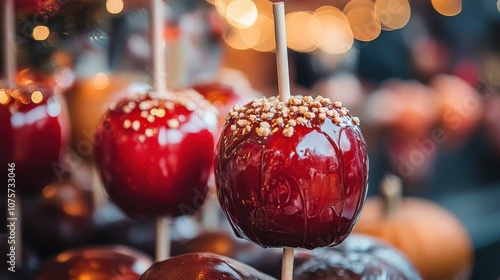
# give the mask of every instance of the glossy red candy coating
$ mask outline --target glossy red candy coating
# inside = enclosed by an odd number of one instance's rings
[[[368,157],[365,143],[358,125],[358,119],[351,116],[345,108],[336,108],[330,103],[323,101],[325,105],[317,107],[334,116],[322,115],[323,119],[319,117],[322,112],[316,112],[314,118],[306,119],[299,111],[290,113],[283,117],[279,109],[273,118],[264,121],[271,125],[269,131],[258,131],[264,122],[262,113],[266,110],[261,106],[257,106],[250,110],[251,102],[234,115],[224,126],[216,151],[215,174],[219,201],[237,236],[253,241],[263,247],[301,247],[310,249],[338,244],[349,235],[359,215],[366,196],[368,171]],[[290,119],[297,123],[291,135],[285,130]],[[294,107],[307,107],[312,114],[313,106],[307,104]],[[256,116],[256,121],[248,121],[252,114]],[[313,116],[305,112],[304,116]],[[250,113],[257,110],[257,114]]]
[[[52,280],[56,279],[61,280],[86,279],[101,280],[110,279],[137,280],[152,264],[151,258],[140,252],[124,246],[105,246],[101,247],[87,248],[69,250],[62,253],[44,263],[35,276],[34,280]]]
[[[227,257],[209,253],[191,253],[174,257],[164,261],[156,263],[141,276],[140,280],[161,280],[165,279],[188,280],[198,279],[211,280],[218,280],[222,279],[231,280],[272,280],[273,278],[258,271],[251,267]]]
[[[388,279],[411,280],[418,280],[422,279],[416,270],[403,254],[393,247],[376,238],[358,234],[352,234],[343,243],[338,246],[311,251],[311,258],[300,265],[297,265],[294,271],[294,280],[301,280],[311,279],[320,280],[333,279],[344,280],[358,280],[366,279],[381,280]]]
[[[8,178],[7,169],[8,163],[14,163],[15,185],[15,190],[18,195],[32,195],[38,193],[44,186],[57,179],[57,175],[65,165],[61,159],[67,143],[69,130],[66,107],[53,92],[53,88],[48,84],[33,80],[28,81],[24,80],[17,89],[0,88],[0,162],[2,178]]]
[[[165,216],[177,216],[191,213],[200,209],[206,197],[207,189],[207,182],[211,169],[213,158],[214,142],[212,133],[216,126],[216,115],[203,106],[210,106],[205,100],[202,107],[196,100],[188,98],[188,92],[181,92],[177,95],[187,95],[182,100],[189,99],[183,103],[175,98],[171,100],[154,98],[150,94],[136,95],[120,101],[107,111],[98,125],[95,140],[95,157],[106,190],[111,199],[128,215],[135,218]],[[194,93],[200,100],[204,100],[199,94]]]

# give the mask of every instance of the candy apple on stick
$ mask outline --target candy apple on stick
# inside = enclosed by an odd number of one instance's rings
[[[154,217],[158,218],[157,227],[157,237],[156,260],[167,259],[169,254],[168,221],[166,217],[174,217],[195,212],[200,209],[206,197],[208,180],[213,160],[214,141],[212,132],[216,129],[217,120],[214,108],[195,91],[167,92],[166,87],[164,54],[162,48],[163,21],[161,0],[151,0],[152,40],[154,92],[131,96],[111,105],[98,125],[95,142],[95,157],[100,170],[105,188],[111,199],[130,216],[135,218]]]
[[[0,130],[1,134],[0,147],[0,165],[5,167],[0,173],[3,178],[8,178],[7,190],[1,196],[9,196],[5,200],[9,206],[8,217],[17,219],[16,228],[16,267],[22,267],[21,242],[21,196],[36,194],[47,184],[54,180],[56,176],[53,165],[59,163],[67,140],[67,132],[64,106],[53,92],[53,86],[36,77],[26,76],[21,77],[16,80],[16,59],[14,18],[15,12],[13,0],[5,0],[1,2],[3,6],[2,29],[3,43],[3,70],[6,80],[4,85],[0,85]]]
[[[284,31],[283,4],[278,2],[274,6],[277,42],[279,97],[257,99],[243,106],[235,106],[228,113],[216,150],[215,175],[219,201],[236,235],[254,242],[264,247],[284,247],[282,279],[291,279],[293,267],[293,247],[300,247],[309,249],[339,244],[349,235],[360,213],[367,191],[368,159],[366,146],[359,126],[359,119],[350,115],[349,111],[339,102],[334,102],[320,96],[315,99],[309,96],[290,96]]]

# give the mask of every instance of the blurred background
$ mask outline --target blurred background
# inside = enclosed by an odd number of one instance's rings
[[[500,1],[492,0],[379,0],[375,1],[363,0],[285,0],[290,66],[293,94],[319,94],[343,102],[353,115],[359,116],[370,156],[369,196],[378,196],[380,180],[389,172],[402,178],[404,195],[426,198],[449,210],[462,222],[472,242],[475,256],[470,279],[499,279],[500,275]],[[91,143],[95,125],[112,96],[134,84],[150,82],[147,4],[141,0],[59,0],[39,1],[23,0],[25,5],[18,5],[16,21],[17,60],[20,69],[28,68],[54,80],[68,104],[71,123],[71,156],[91,166]],[[231,86],[243,96],[277,95],[277,87],[271,0],[170,0],[165,7],[165,33],[169,87],[185,87],[200,83],[216,81]],[[75,166],[62,172],[62,177],[79,176],[87,184],[88,177]]]

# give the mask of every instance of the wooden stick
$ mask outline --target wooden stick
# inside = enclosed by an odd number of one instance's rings
[[[290,97],[290,86],[289,75],[288,60],[287,51],[286,32],[285,21],[284,2],[278,2],[273,4],[275,35],[276,47],[277,69],[278,79],[279,97],[280,101],[287,102]]]
[[[156,262],[165,260],[170,257],[170,248],[171,244],[170,237],[170,219],[167,217],[159,217],[156,222],[156,237],[155,260]]]
[[[281,276],[281,280],[292,280],[293,276],[293,272],[294,254],[294,248],[285,247],[287,248],[283,248],[282,267]]]
[[[151,45],[152,53],[151,53],[153,86],[158,96],[165,96],[167,92],[166,73],[166,58],[164,50],[165,49],[164,34],[163,0],[150,0],[151,4],[150,9],[150,28],[152,36],[151,39]]]
[[[93,164],[91,167],[91,189],[92,193],[93,205],[94,212],[98,211],[107,201],[108,200],[100,177],[98,173],[97,167]]]
[[[15,86],[16,64],[15,36],[15,17],[14,0],[3,0],[3,22],[2,26],[3,46],[3,69],[6,81],[6,88],[12,88]]]

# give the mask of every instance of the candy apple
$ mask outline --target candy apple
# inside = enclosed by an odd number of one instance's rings
[[[97,280],[112,279],[124,279],[137,280],[148,268],[152,263],[151,258],[140,252],[124,246],[105,246],[103,247],[92,247],[67,251],[59,254],[42,265],[36,274],[34,280],[51,280],[56,279],[61,280],[84,279],[93,279]]]
[[[217,124],[215,109],[195,91],[189,90],[183,92],[171,92],[167,98],[156,97],[153,93],[135,94],[112,104],[98,125],[95,140],[95,158],[106,190],[111,199],[126,213],[132,218],[168,216],[174,217],[195,212],[200,209],[206,197],[208,180],[212,166],[214,145],[213,134]]]
[[[43,187],[55,179],[58,171],[68,138],[68,125],[67,110],[65,105],[53,90],[53,86],[41,78],[22,71],[18,80],[18,87],[14,89],[8,88],[0,88],[0,130],[2,134],[0,142],[0,165],[6,167],[1,170],[2,178],[7,178],[7,169],[8,163],[14,164],[13,170],[15,183],[16,193],[24,195],[30,195],[38,193]]]
[[[267,280],[276,279],[258,271],[251,267],[227,257],[209,253],[192,253],[171,258],[161,262],[157,262],[142,275],[140,279],[146,280],[176,279],[181,280],[202,279],[211,280],[223,279],[232,280]]]
[[[322,248],[312,251],[310,259],[297,267],[294,274],[296,280],[309,279],[344,279],[348,280],[363,279],[377,279],[381,280],[388,279],[413,280],[421,279],[420,275],[401,252],[379,239],[359,234],[351,234],[343,243],[338,246],[326,248]]]
[[[309,96],[292,96],[287,102],[283,102],[274,97],[257,99],[243,106],[235,106],[228,114],[216,150],[215,173],[219,201],[236,235],[254,242],[263,247],[301,247],[309,249],[338,244],[349,235],[360,213],[367,192],[368,160],[366,145],[358,125],[359,119],[350,115],[348,109],[342,106],[341,102],[332,102],[327,98],[319,96],[315,99]]]

